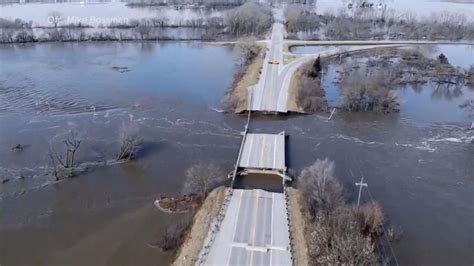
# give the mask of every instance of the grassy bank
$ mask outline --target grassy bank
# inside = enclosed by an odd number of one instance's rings
[[[178,266],[195,265],[198,258],[199,253],[203,246],[204,241],[209,231],[211,223],[218,213],[224,199],[226,188],[224,187],[218,187],[210,193],[194,216],[191,228],[185,237],[183,242],[178,251],[175,259],[172,265]]]
[[[226,111],[238,113],[241,113],[247,110],[249,97],[249,93],[248,88],[258,83],[263,63],[264,57],[264,50],[262,45],[257,45],[258,49],[258,53],[250,60],[246,64],[242,65],[235,75],[234,77],[234,81],[231,87],[228,91],[224,99],[224,104]]]

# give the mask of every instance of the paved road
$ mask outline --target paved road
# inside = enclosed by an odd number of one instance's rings
[[[473,45],[474,43],[472,42],[435,41],[411,40],[333,40],[313,40],[315,41],[307,40],[284,40],[284,43],[291,46],[292,45],[385,45],[389,44],[408,45],[434,44],[451,44],[455,45],[464,44]]]
[[[278,77],[282,67],[283,61],[283,36],[285,32],[283,24],[279,23],[273,23],[271,38],[268,44],[267,51],[264,61],[261,75],[258,83],[249,89],[251,94],[252,100],[249,105],[249,109],[253,111],[272,112],[287,112],[286,103],[285,99],[282,99],[278,86]],[[270,60],[275,60],[279,62],[279,64],[268,64]]]
[[[273,193],[260,190],[243,190],[235,189],[230,201],[226,214],[215,239],[206,258],[205,265],[291,265],[291,254],[289,250],[290,241],[289,236],[289,226],[287,220],[288,215],[286,211],[284,195],[281,193]]]
[[[243,145],[244,145],[239,163],[239,167],[244,168],[261,169],[280,170],[284,171],[286,169],[285,162],[285,138],[284,134],[251,134],[247,134]]]
[[[291,78],[298,67],[320,55],[322,57],[336,55],[345,52],[353,52],[376,48],[377,47],[390,47],[407,45],[428,44],[454,44],[453,42],[439,41],[413,41],[409,40],[403,41],[396,41],[382,40],[376,41],[372,40],[362,41],[355,40],[337,41],[314,41],[292,40],[284,40],[285,31],[283,23],[276,22],[273,26],[270,40],[261,41],[267,43],[267,51],[259,81],[255,86],[249,87],[249,92],[251,99],[248,109],[252,111],[256,111],[274,113],[286,113],[289,111],[287,105]],[[290,45],[359,45],[348,48],[338,48],[314,54],[298,54],[299,58],[288,64],[283,65],[283,55],[287,54],[291,55],[291,52],[283,53],[283,44]],[[276,60],[281,64],[268,64],[272,60]],[[275,17],[279,16],[276,12]]]

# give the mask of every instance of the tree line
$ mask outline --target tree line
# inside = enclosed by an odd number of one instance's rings
[[[162,16],[138,20],[132,19],[125,23],[112,23],[108,25],[100,25],[96,27],[79,23],[75,24],[73,23],[65,24],[63,15],[58,12],[51,12],[50,17],[54,18],[50,27],[34,27],[33,22],[29,22],[18,19],[12,20],[0,18],[0,43],[19,43],[45,41],[110,41],[133,40],[160,40],[179,39],[165,34],[162,29],[181,27],[202,29],[201,34],[197,37],[183,38],[186,39],[194,39],[211,40],[250,36],[258,36],[269,30],[273,22],[271,10],[269,6],[253,3],[247,3],[236,8],[226,11],[222,17],[206,17],[194,19],[187,19],[181,20],[177,23],[172,23],[166,18]]]
[[[399,14],[392,10],[358,9],[358,11],[352,13],[344,9],[340,10],[336,13],[331,13],[319,14],[312,9],[299,5],[291,5],[285,10],[286,26],[291,38],[299,38],[297,33],[304,33],[304,38],[311,39],[346,40],[379,39],[430,40],[470,40],[474,39],[474,22],[468,19],[462,14],[451,13],[446,11],[444,12],[435,13],[428,17],[418,18],[414,15],[409,13]]]

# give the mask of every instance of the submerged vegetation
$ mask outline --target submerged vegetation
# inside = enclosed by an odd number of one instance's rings
[[[341,62],[339,77],[337,81],[340,85],[340,105],[349,112],[360,111],[371,111],[387,113],[399,111],[400,100],[397,94],[398,89],[405,86],[410,86],[415,89],[427,85],[433,88],[433,97],[439,97],[450,98],[460,94],[462,86],[469,85],[469,71],[452,66],[447,57],[442,53],[436,59],[429,58],[421,49],[394,49],[390,50],[383,50],[351,56],[351,60]]]
[[[304,169],[299,178],[299,186],[304,200],[301,207],[306,215],[305,236],[308,247],[309,260],[311,265],[375,265],[379,260],[376,247],[377,242],[383,233],[384,216],[380,205],[375,202],[370,202],[361,206],[355,206],[346,202],[342,185],[334,178],[335,168],[334,162],[327,159],[318,160],[312,165]]]
[[[75,159],[77,152],[81,146],[82,140],[78,138],[78,132],[70,131],[68,135],[64,137],[64,139],[60,142],[64,145],[63,148],[64,151],[58,151],[54,144],[50,142],[50,147],[49,156],[51,160],[52,166],[51,174],[53,175],[56,180],[58,180],[74,176],[85,169],[82,167],[77,167]]]
[[[326,111],[328,107],[327,102],[325,98],[325,93],[322,87],[321,82],[321,71],[322,69],[320,56],[317,59],[309,63],[304,65],[300,70],[300,77],[297,84],[297,98],[296,96],[297,105],[301,107],[304,112],[312,113],[313,112]]]
[[[358,73],[357,74],[348,76],[344,78],[341,84],[341,101],[344,108],[349,112],[364,111],[372,111],[386,113],[397,111],[399,110],[399,101],[395,92],[392,88],[390,81],[385,78],[382,73],[368,76]]]
[[[254,35],[258,36],[267,31],[271,26],[273,19],[270,7],[266,5],[249,2],[234,8],[222,11],[222,15],[210,16],[204,16],[196,18],[184,18],[172,22],[168,17],[160,15],[152,18],[134,19],[128,19],[122,22],[114,22],[104,25],[93,26],[81,23],[71,23],[67,21],[64,15],[56,11],[50,13],[50,26],[35,26],[32,20],[28,22],[20,19],[12,19],[0,18],[0,43],[20,43],[54,41],[116,41],[139,40],[170,40],[177,39],[210,40],[222,39]],[[176,27],[200,29],[200,31],[191,37],[174,37],[165,31]]]
[[[304,38],[311,39],[344,40],[381,39],[404,40],[470,40],[474,39],[474,22],[470,21],[463,15],[446,12],[436,13],[426,18],[417,19],[413,14],[396,14],[395,11],[387,9],[385,5],[381,10],[370,8],[359,8],[354,10],[342,9],[337,13],[317,14],[313,9],[298,5],[291,5],[285,10],[286,26],[289,33],[291,33],[293,38],[298,38],[296,33],[304,33]]]
[[[60,135],[50,140],[48,155],[50,159],[50,163],[49,174],[57,180],[74,177],[88,170],[90,167],[104,165],[112,165],[118,163],[122,163],[136,159],[138,154],[142,148],[143,144],[143,139],[140,135],[137,125],[130,123],[123,123],[119,135],[119,147],[114,159],[101,158],[103,161],[94,161],[83,154],[81,159],[86,162],[78,163],[77,159],[79,149],[86,144],[76,131],[69,131],[66,135],[62,136]],[[107,156],[105,153],[103,156]]]

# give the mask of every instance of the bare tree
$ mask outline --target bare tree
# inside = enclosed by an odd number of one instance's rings
[[[140,36],[141,40],[147,39],[152,29],[151,25],[149,25],[149,24],[146,20],[142,20],[140,23],[134,30],[138,32]]]
[[[203,163],[201,162],[190,167],[185,173],[186,179],[183,191],[186,194],[196,194],[204,198],[205,198],[210,190],[220,182],[224,181],[225,175],[219,167],[212,163]]]
[[[270,9],[265,5],[249,2],[228,12],[226,19],[229,33],[237,35],[238,37],[244,35],[257,35],[262,33],[266,31],[271,27],[272,23],[272,14]]]
[[[317,30],[320,25],[320,21],[319,17],[316,13],[311,7],[302,5],[289,5],[285,10],[284,14],[286,20],[285,24],[288,32],[312,32]]]
[[[54,28],[57,28],[59,23],[61,23],[64,19],[63,15],[59,12],[57,11],[53,11],[48,14],[48,23],[49,21],[52,25],[53,23]]]
[[[120,132],[119,138],[120,144],[120,148],[118,154],[117,152],[116,160],[130,160],[135,158],[137,154],[140,150],[143,144],[143,138],[139,134],[139,129],[135,124],[131,123],[123,123]]]
[[[343,199],[343,191],[342,187],[334,178],[335,164],[327,158],[323,160],[318,159],[314,164],[304,169],[303,170],[300,175],[300,186],[308,202],[312,214],[315,215],[318,210],[328,211],[333,209],[341,203]]]
[[[351,112],[358,111],[374,111],[387,113],[397,111],[399,110],[399,100],[397,94],[390,89],[394,86],[388,83],[392,81],[387,73],[380,73],[369,76],[367,76],[357,73],[343,78],[341,86],[341,100],[345,109]]]
[[[374,201],[372,201],[359,207],[355,207],[353,210],[354,217],[358,222],[362,233],[367,236],[376,237],[380,236],[383,232],[382,226],[384,222],[384,215],[380,204]]]
[[[247,37],[243,38],[239,38],[237,43],[237,47],[241,56],[243,60],[243,64],[245,64],[249,62],[258,55],[259,51],[260,50],[258,46],[256,46],[256,38],[254,37]]]
[[[75,157],[78,150],[81,144],[81,140],[78,137],[76,132],[70,131],[66,138],[61,142],[64,144],[65,152],[57,151],[52,143],[50,145],[50,149],[49,156],[53,165],[53,175],[58,179],[64,177],[72,176],[74,171],[75,163]]]
[[[311,232],[308,237],[309,247],[309,254],[313,265],[377,265],[377,259],[374,243],[369,236],[364,235],[361,231],[358,222],[355,218],[352,207],[346,206],[340,206],[328,213],[329,214],[319,213],[316,217],[313,224],[310,228]]]
[[[69,135],[61,142],[65,145],[66,151],[63,157],[61,156],[62,154],[55,151],[54,147],[52,145],[51,148],[55,157],[59,163],[59,164],[65,168],[70,168],[74,167],[75,157],[76,153],[79,148],[81,144],[81,140],[79,138],[78,140],[77,132],[71,131],[70,130]]]

